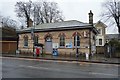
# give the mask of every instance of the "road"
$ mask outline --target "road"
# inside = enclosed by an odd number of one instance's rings
[[[17,58],[5,57],[1,57],[2,59],[2,77],[5,78],[118,78],[119,74],[118,76],[118,69],[119,65],[113,64],[109,64],[93,63],[81,62],[77,62],[59,61],[47,60],[33,59]]]

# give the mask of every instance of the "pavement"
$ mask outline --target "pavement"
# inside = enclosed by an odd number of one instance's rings
[[[23,55],[19,54],[20,55],[12,54],[4,54],[3,52],[2,56],[5,57],[11,57],[15,58],[13,57],[24,58],[37,59],[50,60],[54,60],[67,61],[74,61],[83,62],[96,63],[110,64],[120,64],[120,59],[118,58],[107,58],[102,54],[96,54],[92,57],[90,59],[86,60],[86,58],[82,56],[83,57],[79,57],[71,56],[73,57],[69,56],[57,56],[47,55],[41,56],[41,55],[38,57],[31,55],[25,55],[21,54]]]

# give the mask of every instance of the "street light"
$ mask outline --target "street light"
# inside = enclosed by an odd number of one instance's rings
[[[36,55],[34,50],[35,42],[35,37],[34,33],[35,29],[35,6],[34,8],[34,22],[32,30],[32,34],[33,44],[33,51],[34,57]]]
[[[76,57],[78,57],[78,53],[77,46],[77,33],[76,31],[75,41],[76,40],[75,42],[76,46],[75,44],[76,48]]]
[[[33,53],[35,56],[34,49],[34,28],[35,27],[31,28],[31,37],[33,41]]]

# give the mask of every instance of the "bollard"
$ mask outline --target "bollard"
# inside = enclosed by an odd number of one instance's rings
[[[89,53],[85,53],[86,55],[86,60],[89,60]]]
[[[36,58],[36,52],[34,50],[33,55],[33,57]]]

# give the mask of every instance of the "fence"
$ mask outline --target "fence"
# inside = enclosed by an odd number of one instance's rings
[[[120,57],[120,46],[117,46],[109,44],[106,43],[105,48],[105,57],[111,57],[109,58],[114,57]]]

